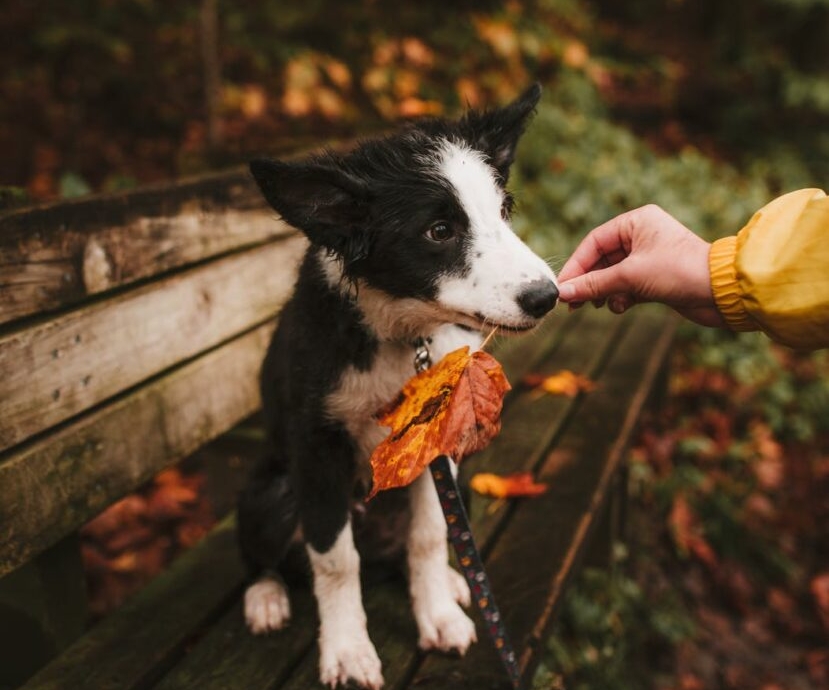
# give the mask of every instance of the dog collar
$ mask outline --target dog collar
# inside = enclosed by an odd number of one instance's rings
[[[431,353],[429,347],[432,341],[431,337],[418,337],[413,344],[415,350],[414,363],[414,368],[416,373],[420,373],[431,367],[432,363]]]

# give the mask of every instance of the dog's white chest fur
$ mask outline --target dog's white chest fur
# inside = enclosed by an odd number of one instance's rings
[[[415,347],[410,343],[398,341],[381,342],[371,369],[361,371],[352,366],[348,367],[341,377],[337,387],[326,399],[326,412],[333,419],[342,422],[358,445],[358,459],[361,463],[367,461],[373,450],[388,435],[388,429],[379,425],[376,419],[376,413],[396,398],[407,381],[415,375],[414,363]],[[453,350],[467,345],[474,351],[481,345],[481,334],[451,325],[438,328],[432,335],[429,350],[434,363]]]

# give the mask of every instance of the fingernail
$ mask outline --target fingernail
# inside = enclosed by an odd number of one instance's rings
[[[613,297],[608,300],[608,307],[613,313],[617,314],[621,314],[625,312],[628,306],[627,300],[625,298],[616,296],[618,297]]]
[[[568,302],[575,297],[575,289],[571,284],[565,283],[559,285],[559,297],[561,301]]]

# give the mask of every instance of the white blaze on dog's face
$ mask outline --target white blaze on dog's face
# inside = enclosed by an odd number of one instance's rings
[[[439,174],[450,184],[468,221],[464,253],[465,270],[461,274],[442,277],[438,283],[436,302],[463,315],[462,324],[478,327],[489,325],[509,330],[524,330],[532,327],[556,304],[557,288],[555,276],[551,268],[516,236],[508,221],[509,199],[491,166],[487,164],[484,154],[466,145],[447,141],[440,151],[437,165]]]

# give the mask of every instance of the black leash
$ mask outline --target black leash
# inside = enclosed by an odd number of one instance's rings
[[[456,553],[461,572],[469,587],[473,601],[484,619],[488,632],[514,689],[520,688],[520,669],[489,583],[482,559],[473,539],[468,518],[452,468],[454,462],[449,456],[441,455],[431,462],[429,466],[437,491],[448,529],[449,539]],[[419,338],[414,342],[415,352],[414,366],[417,373],[427,370],[432,363],[429,347],[431,339]]]
[[[498,654],[514,688],[518,689],[520,682],[520,669],[489,583],[482,559],[473,539],[466,511],[451,466],[454,461],[447,456],[443,455],[438,457],[429,465],[447,524],[449,539],[456,553],[461,572],[469,585],[472,597],[485,622],[486,627]]]

